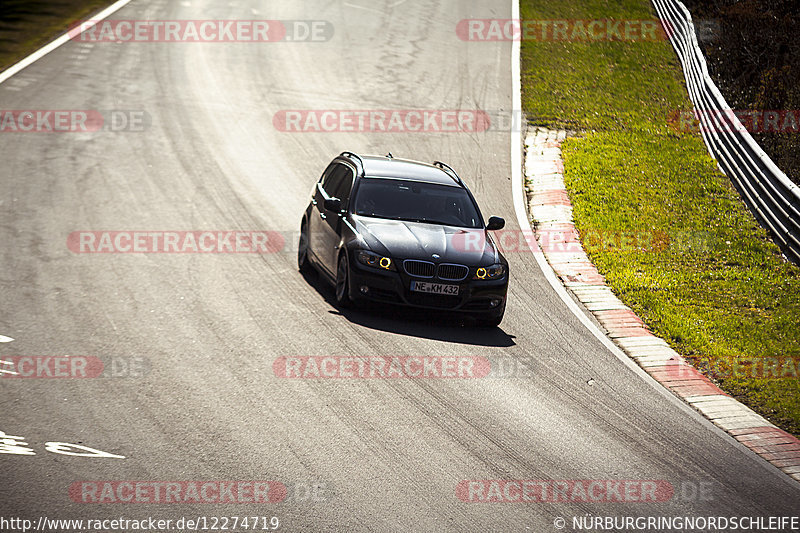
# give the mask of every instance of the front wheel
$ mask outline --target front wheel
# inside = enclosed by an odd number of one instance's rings
[[[339,257],[337,268],[336,284],[335,289],[336,302],[341,307],[349,307],[353,304],[349,294],[349,265],[346,253],[342,253]]]
[[[307,225],[304,221],[301,226],[301,230],[298,245],[297,260],[298,268],[301,273],[310,273],[312,269],[308,259],[309,238],[308,233]]]

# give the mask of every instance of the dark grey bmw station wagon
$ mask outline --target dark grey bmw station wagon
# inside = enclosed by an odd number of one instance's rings
[[[441,162],[430,164],[384,156],[361,156],[345,151],[330,163],[315,186],[309,204],[302,217],[298,257],[300,271],[308,271],[313,267],[334,285],[337,303],[346,306],[364,300],[457,312],[472,316],[480,325],[495,326],[501,322],[505,310],[509,275],[507,262],[488,232],[504,228],[503,218],[491,217],[486,224],[470,191],[452,168]]]

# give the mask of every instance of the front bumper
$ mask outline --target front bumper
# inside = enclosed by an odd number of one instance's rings
[[[502,313],[506,299],[508,284],[508,274],[497,280],[473,280],[468,278],[458,282],[437,279],[433,278],[429,279],[413,277],[402,271],[402,266],[398,265],[399,271],[385,271],[364,266],[353,260],[350,264],[350,295],[353,300],[366,300],[429,309],[436,309],[468,313],[483,316]],[[444,295],[425,293],[410,290],[412,280],[460,286],[458,295]]]

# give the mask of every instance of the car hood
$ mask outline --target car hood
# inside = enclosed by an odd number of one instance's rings
[[[486,265],[499,262],[499,256],[494,243],[485,229],[462,228],[450,226],[364,217],[353,215],[354,227],[371,250],[382,255],[387,255],[396,259],[418,259],[465,264],[469,266]],[[440,255],[439,259],[432,258],[433,254]]]

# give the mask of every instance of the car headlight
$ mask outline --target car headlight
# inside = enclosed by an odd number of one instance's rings
[[[357,253],[357,258],[359,262],[367,266],[379,269],[395,271],[394,263],[391,258],[379,255],[365,250],[362,250]]]
[[[506,272],[505,266],[502,264],[495,264],[490,266],[477,268],[475,271],[472,279],[487,280],[492,280],[501,278]]]

